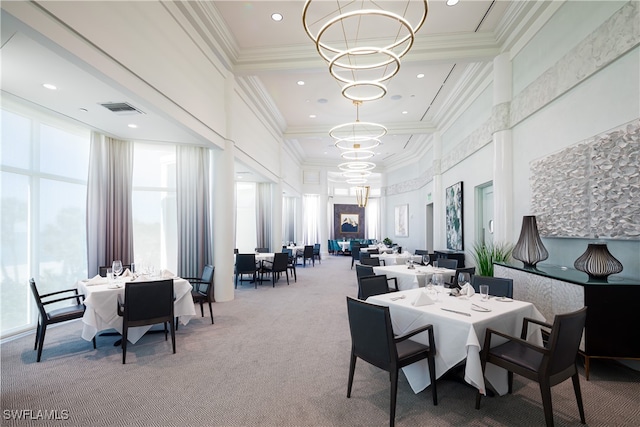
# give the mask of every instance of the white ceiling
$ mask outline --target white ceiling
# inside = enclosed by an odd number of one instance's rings
[[[264,87],[286,123],[285,138],[302,156],[306,162],[316,164],[339,164],[341,154],[328,136],[329,128],[356,119],[356,107],[341,95],[341,85],[330,76],[327,63],[320,59],[314,44],[304,31],[301,17],[304,1],[218,1],[210,2],[226,24],[237,63],[233,64],[236,74],[256,77]],[[418,32],[413,48],[402,60],[400,72],[387,83],[388,92],[382,99],[364,103],[359,109],[359,120],[382,123],[389,128],[389,134],[383,138],[383,144],[374,150],[378,154],[371,160],[381,165],[392,164],[415,153],[427,135],[439,126],[453,91],[469,65],[490,61],[497,52],[494,31],[512,2],[483,0],[462,1],[454,7],[445,6],[444,0],[430,0],[427,20]],[[2,12],[2,91],[78,121],[90,127],[124,139],[193,143],[199,143],[198,137],[158,111],[94,70],[89,70],[76,58],[70,58],[54,46],[49,46],[36,32]],[[116,115],[98,104],[110,101],[128,101],[145,113],[128,116]],[[320,7],[332,6],[336,2],[314,1],[309,9],[310,21],[314,21]],[[53,82],[60,88],[55,92],[41,88],[43,82]],[[274,22],[270,17],[275,11],[285,16],[281,22]],[[376,28],[376,36],[384,34],[384,27]],[[411,0],[411,8],[420,5],[421,1]],[[138,124],[137,130],[126,127],[130,123]],[[420,72],[426,76],[422,80],[416,77]],[[301,80],[305,82],[302,87],[296,83]],[[393,5],[406,3],[396,0]],[[377,5],[391,4],[383,1]]]

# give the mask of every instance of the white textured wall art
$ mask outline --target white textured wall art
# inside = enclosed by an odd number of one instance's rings
[[[611,131],[601,134],[549,156],[531,163],[532,210],[537,216],[540,235],[548,237],[567,237],[602,238],[624,240],[640,240],[640,118]]]

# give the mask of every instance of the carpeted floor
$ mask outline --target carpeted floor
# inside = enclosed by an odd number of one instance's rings
[[[274,287],[266,283],[255,289],[247,283],[238,288],[234,301],[214,304],[215,325],[211,325],[209,317],[196,317],[186,326],[181,326],[177,334],[177,354],[172,354],[170,345],[161,334],[145,335],[137,344],[128,346],[127,365],[122,365],[120,348],[112,345],[117,337],[99,337],[97,350],[80,338],[81,322],[72,322],[48,329],[42,363],[36,363],[32,334],[1,343],[1,426],[57,425],[76,426],[388,426],[389,388],[388,374],[361,361],[357,364],[352,399],[346,398],[350,345],[345,296],[356,296],[355,270],[350,270],[350,258],[329,256],[323,263],[298,269],[298,281],[288,286],[283,278]],[[396,426],[541,426],[544,420],[537,384],[516,376],[513,395],[484,399],[480,411],[474,410],[475,390],[458,382],[446,379],[438,381],[439,406],[432,406],[430,389],[414,394],[401,374],[399,385]],[[593,360],[589,382],[580,376],[588,426],[640,426],[640,411],[637,400],[640,395],[640,373],[611,361]],[[556,426],[581,426],[571,384],[569,380],[552,390]],[[62,420],[52,421],[11,419],[11,411],[30,410],[29,418],[53,414]]]

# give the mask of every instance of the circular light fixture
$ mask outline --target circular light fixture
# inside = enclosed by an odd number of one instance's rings
[[[359,171],[355,172],[343,172],[341,175],[346,178],[365,178],[371,175],[373,173],[370,171]]]
[[[365,160],[372,157],[376,154],[371,151],[357,149],[355,150],[348,150],[341,153],[341,157],[348,160]]]
[[[338,139],[334,144],[336,148],[344,150],[350,150],[354,149],[359,148],[363,150],[369,150],[375,148],[381,144],[380,140],[376,138],[370,138],[360,141],[356,141],[344,139]],[[358,147],[355,146],[358,145]]]
[[[48,89],[51,90],[57,90],[57,87],[55,85],[47,83],[46,83],[42,85],[43,87]]]
[[[336,126],[329,131],[329,135],[336,140],[355,143],[376,140],[386,135],[387,131],[386,127],[380,124],[369,122],[365,122],[355,121]]]
[[[297,80],[297,85],[301,86],[305,85],[305,82],[301,80],[299,80],[298,82]]]
[[[342,95],[348,99],[355,101],[371,101],[380,99],[386,95],[387,91],[386,86],[381,83],[374,81],[356,81],[346,85],[342,89]],[[371,94],[366,94],[367,89],[372,87],[374,88]],[[358,90],[362,91],[364,87],[364,93],[359,93]]]
[[[352,162],[347,162],[339,164],[338,167],[341,170],[345,172],[364,171],[369,171],[373,170],[376,166],[376,164],[371,162],[357,161],[350,161]]]
[[[283,15],[279,13],[274,13],[271,15],[271,19],[274,21],[279,22],[283,20]]]
[[[363,184],[367,182],[367,180],[363,178],[352,178],[354,179],[350,179],[346,180],[346,183],[351,184]]]

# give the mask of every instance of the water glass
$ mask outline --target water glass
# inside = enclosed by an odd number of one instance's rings
[[[480,285],[479,288],[481,296],[483,301],[487,301],[489,298],[489,286],[487,285]]]
[[[106,271],[106,276],[109,282],[111,282],[112,281],[114,277],[113,276],[113,270],[110,268],[109,267]]]

